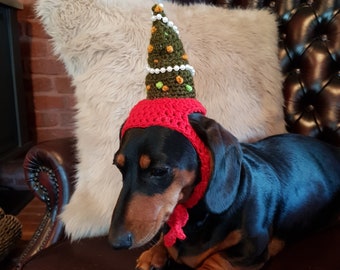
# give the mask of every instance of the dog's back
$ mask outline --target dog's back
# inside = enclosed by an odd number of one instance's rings
[[[255,181],[265,181],[267,192],[276,195],[277,208],[273,212],[274,226],[278,228],[277,236],[286,238],[288,233],[292,237],[307,229],[315,229],[337,212],[335,208],[340,209],[340,149],[313,138],[292,134],[284,134],[270,137],[254,144],[243,144],[242,147],[245,162],[254,170],[258,164],[267,164],[268,166],[267,171],[261,168],[261,174]],[[275,175],[274,179],[269,176]],[[256,182],[256,187],[260,184]]]
[[[282,135],[272,136],[253,144],[241,144],[245,159],[246,158],[254,155],[258,158],[263,159],[264,163],[268,163],[278,174],[283,176],[281,180],[284,181],[293,182],[302,184],[302,181],[308,181],[311,185],[314,178],[316,182],[319,179],[328,182],[335,187],[340,187],[340,148],[336,147],[313,138],[295,134],[286,134]]]

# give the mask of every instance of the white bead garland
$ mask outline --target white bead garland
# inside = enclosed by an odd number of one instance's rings
[[[157,68],[152,68],[148,66],[146,69],[151,74],[158,74],[162,73],[182,70],[182,71],[186,70],[190,71],[191,75],[194,76],[195,74],[195,70],[191,65],[187,64],[185,65],[176,65],[172,67],[172,66]],[[153,22],[157,20],[160,20],[169,27],[173,29],[176,34],[179,35],[179,31],[177,26],[171,21],[166,17],[164,17],[160,14],[156,14],[158,15],[152,15],[151,19]],[[161,3],[158,4],[162,7],[164,7],[165,6]]]
[[[181,71],[187,70],[191,72],[192,76],[196,75],[195,74],[195,70],[191,65],[187,64],[185,65],[176,65],[172,67],[171,66],[158,68],[152,68],[148,66],[146,69],[151,74],[156,74],[168,72],[176,71],[183,70]]]
[[[151,19],[153,22],[157,20],[161,20],[164,23],[169,27],[173,29],[176,34],[179,35],[179,31],[177,26],[171,21],[168,21],[170,20],[166,17],[164,17],[160,14],[156,14],[158,15],[153,15],[151,18]]]

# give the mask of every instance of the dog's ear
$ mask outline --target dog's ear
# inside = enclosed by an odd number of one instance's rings
[[[195,113],[189,116],[189,121],[196,133],[206,145],[210,149],[213,161],[211,176],[208,188],[205,195],[205,200],[208,207],[211,212],[219,214],[228,209],[232,204],[236,198],[240,181],[242,153],[239,142],[234,136],[215,121],[202,115],[202,114]]]

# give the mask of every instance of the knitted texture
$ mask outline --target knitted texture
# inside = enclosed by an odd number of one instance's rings
[[[21,232],[22,226],[20,222],[15,216],[11,215],[6,215],[2,209],[1,207],[0,210],[0,261],[4,259],[10,252],[15,246],[16,242],[21,238],[22,230]]]
[[[148,66],[149,73],[146,77],[145,83],[146,85],[148,99],[151,99],[163,97],[195,97],[195,93],[193,79],[194,69],[189,65],[187,56],[183,48],[183,45],[178,35],[178,30],[174,23],[167,18],[163,10],[163,5],[157,4],[152,7],[153,14],[152,18],[153,24],[151,30],[151,34],[150,43],[148,47]]]
[[[157,4],[152,7],[153,14],[152,19],[153,23],[151,31],[151,36],[150,43],[148,47],[148,68],[149,73],[146,78],[147,99],[141,101],[134,106],[122,128],[121,133],[122,138],[127,129],[134,128],[146,128],[152,126],[162,126],[176,131],[182,134],[191,142],[199,157],[201,164],[201,180],[195,188],[193,192],[187,201],[181,204],[176,205],[167,223],[169,226],[169,232],[164,235],[164,242],[165,246],[170,247],[174,245],[177,239],[184,240],[186,236],[183,229],[189,218],[187,208],[192,208],[203,196],[207,187],[210,174],[210,156],[209,151],[190,125],[189,120],[189,114],[196,113],[206,114],[206,109],[195,98],[195,92],[193,81],[194,69],[188,64],[187,57],[183,48],[183,45],[178,35],[178,29],[165,15],[162,4]]]
[[[198,100],[190,98],[161,98],[152,100],[148,99],[140,100],[131,110],[127,119],[122,128],[122,137],[127,129],[137,127],[145,128],[151,126],[161,126],[170,128],[182,133],[185,136],[189,138],[195,138],[195,140],[200,140],[192,128],[189,122],[188,115],[194,113],[199,113],[206,114],[206,110]]]
[[[189,217],[187,209],[195,206],[202,197],[206,190],[210,176],[210,156],[209,151],[193,129],[189,122],[188,116],[193,113],[201,113],[205,115],[206,111],[202,104],[195,99],[189,98],[161,98],[152,100],[146,99],[141,101],[134,106],[131,111],[128,118],[122,128],[121,135],[123,137],[125,132],[131,128],[146,128],[152,126],[160,126],[172,129],[181,133],[191,142],[199,157],[201,165],[201,181],[198,183],[189,199],[185,202],[176,206],[168,221],[170,229],[168,233],[164,237],[165,246],[169,247],[174,245],[177,238],[182,240],[186,238],[182,228],[183,228],[187,222]]]

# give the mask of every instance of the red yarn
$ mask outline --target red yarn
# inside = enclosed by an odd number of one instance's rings
[[[191,142],[197,153],[201,162],[201,180],[195,188],[192,194],[188,200],[182,204],[178,204],[175,208],[167,223],[171,229],[164,237],[165,246],[170,247],[174,245],[177,239],[184,240],[186,237],[182,229],[187,223],[189,216],[186,208],[193,208],[203,196],[207,187],[210,175],[210,157],[208,148],[204,144],[190,125],[188,116],[193,113],[197,113],[206,114],[206,110],[200,102],[193,98],[159,98],[157,99],[145,99],[136,104],[132,109],[127,119],[122,128],[121,135],[123,136],[126,131],[131,128],[146,128],[152,126],[160,126],[172,129],[181,133]]]
[[[187,210],[182,204],[178,204],[175,208],[167,223],[168,224],[170,228],[169,232],[165,235],[164,236],[164,242],[165,246],[169,247],[173,246],[177,239],[183,240],[187,237],[186,236],[182,228],[184,227],[187,222],[189,218],[189,216]]]

